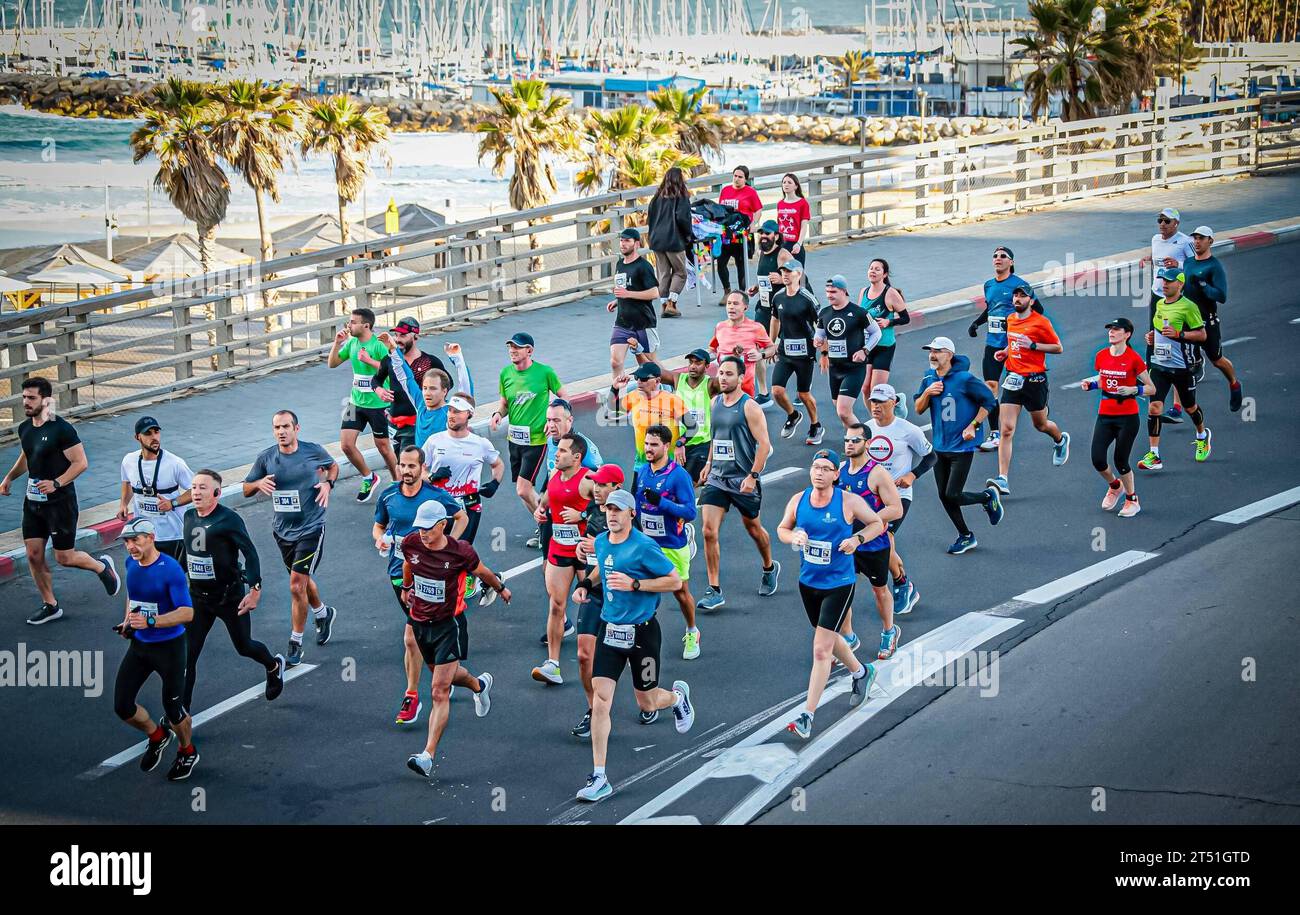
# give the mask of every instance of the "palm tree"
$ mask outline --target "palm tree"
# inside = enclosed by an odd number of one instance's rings
[[[130,138],[134,162],[139,163],[151,155],[157,158],[159,166],[154,185],[164,191],[173,206],[196,225],[201,266],[204,274],[210,271],[208,247],[217,226],[225,218],[230,196],[230,184],[218,161],[212,138],[212,132],[218,107],[202,84],[173,77],[152,89],[146,97],[133,105],[134,113],[145,122],[133,131]],[[215,330],[208,329],[207,338],[210,349],[216,345]],[[204,306],[205,317],[210,320],[215,316],[211,304]],[[217,369],[217,355],[211,357],[212,369]]]
[[[863,51],[851,50],[833,61],[840,70],[843,77],[846,97],[851,97],[853,84],[864,79],[878,79],[880,74],[875,59]]]
[[[1185,28],[1185,18],[1189,7],[1187,0],[1118,0],[1105,7],[1108,26],[1124,44],[1129,53],[1127,78],[1116,81],[1105,94],[1108,105],[1125,109],[1132,96],[1154,88],[1158,76],[1177,77],[1180,69],[1185,72],[1200,63],[1200,52]]]
[[[306,110],[300,149],[303,156],[318,152],[328,153],[332,157],[337,191],[338,213],[342,244],[348,244],[348,224],[346,220],[346,205],[359,196],[369,169],[369,158],[377,150],[385,162],[390,160],[384,145],[391,135],[386,110],[375,106],[359,107],[350,97],[338,95],[311,103]]]
[[[720,130],[723,122],[718,113],[718,106],[704,102],[708,90],[702,87],[694,90],[686,91],[673,87],[666,87],[650,94],[650,99],[658,113],[664,117],[673,127],[676,137],[674,145],[682,153],[700,158],[700,164],[687,171],[688,175],[694,176],[708,172],[703,160],[705,150],[717,154],[722,150]]]
[[[624,190],[641,186],[627,170],[628,157],[644,157],[648,152],[675,147],[676,134],[673,123],[656,109],[632,104],[608,112],[593,108],[588,111],[582,127],[582,142],[586,164],[575,176],[575,183],[581,193],[587,194],[605,191]]]
[[[1104,9],[1098,0],[1031,0],[1028,11],[1035,31],[1010,43],[1023,46],[1036,67],[1025,76],[1025,91],[1035,115],[1047,112],[1052,94],[1061,94],[1063,121],[1072,121],[1095,116],[1097,107],[1117,92],[1116,86],[1128,80],[1132,54],[1116,30],[1123,17],[1113,8]],[[1095,28],[1093,19],[1103,12],[1107,15],[1105,24]]]
[[[569,110],[570,98],[548,95],[548,86],[544,80],[519,80],[509,90],[492,88],[491,92],[497,101],[497,109],[475,127],[480,136],[478,151],[479,162],[491,157],[493,173],[499,177],[505,174],[507,160],[514,162],[507,192],[510,204],[515,210],[530,210],[549,203],[557,188],[550,159],[556,157],[573,157],[577,152],[578,123]],[[542,257],[530,257],[529,293],[541,292],[541,283],[531,277],[543,269]],[[538,232],[529,233],[529,246],[532,251],[539,246]],[[531,227],[536,220],[528,220]]]

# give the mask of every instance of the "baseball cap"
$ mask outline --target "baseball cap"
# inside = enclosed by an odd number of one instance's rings
[[[1185,281],[1185,275],[1180,267],[1165,267],[1159,271],[1158,276],[1160,280],[1183,282]]]
[[[1008,258],[1014,260],[1014,252],[1008,247],[1004,245],[999,245],[994,249],[994,254],[996,254],[1000,251],[1005,253]]]
[[[937,336],[929,343],[923,346],[922,349],[929,350],[946,350],[955,353],[955,346],[953,342],[949,337],[943,336]]]
[[[875,402],[884,402],[897,401],[897,393],[893,386],[886,383],[876,385],[872,388],[869,399]]]
[[[817,451],[813,456],[812,463],[822,460],[828,461],[837,468],[841,465],[841,460],[840,456],[835,450],[824,448]]]
[[[642,236],[638,228],[634,227],[625,227],[620,233],[619,238],[640,241]]]
[[[1119,317],[1109,322],[1104,326],[1108,329],[1115,328],[1124,330],[1132,334],[1134,331],[1134,326],[1128,318],[1124,317]]]
[[[708,350],[701,348],[697,348],[686,355],[686,359],[701,361],[707,364],[712,363],[712,357]]]
[[[783,249],[778,256],[778,269],[782,271],[803,272],[803,265],[788,251]]]
[[[1166,207],[1159,212],[1158,216],[1164,217],[1176,221],[1180,221],[1181,217],[1180,213],[1176,208]]]
[[[779,232],[779,227],[777,222],[772,219],[768,219],[761,224],[759,231],[763,233],[774,234]]]
[[[606,498],[605,505],[606,509],[611,507],[623,510],[630,510],[635,511],[636,505],[636,501],[633,495],[625,490],[620,489],[612,491]]]
[[[834,274],[827,281],[827,285],[848,292],[848,286],[847,279],[841,274]]]
[[[447,401],[447,406],[451,409],[466,412],[474,412],[475,408],[471,403],[462,397],[454,396]]]
[[[610,463],[604,464],[596,471],[590,477],[594,483],[601,484],[607,484],[612,483],[623,484],[625,481],[625,474],[619,465]]]
[[[420,333],[420,322],[414,317],[407,316],[400,319],[398,323],[392,328],[392,332],[403,333]]]
[[[418,509],[412,526],[417,529],[428,529],[447,519],[446,509],[442,503],[434,500],[430,500],[421,504]]]
[[[534,347],[535,343],[534,338],[529,334],[525,332],[515,332],[507,341],[507,345],[513,345],[517,347]]]
[[[138,435],[155,428],[162,430],[159,423],[153,416],[145,416],[136,421],[135,428],[135,434]]]
[[[1202,236],[1214,239],[1214,234],[1213,229],[1206,225],[1201,225],[1194,229],[1191,235],[1196,236]]]
[[[631,375],[637,380],[647,380],[653,378],[660,378],[662,374],[660,367],[657,363],[653,362],[642,363]]]
[[[1013,290],[1013,293],[1020,293],[1029,297],[1034,298],[1034,292],[1032,288],[1029,284],[1025,283],[1018,286]]]
[[[147,535],[156,535],[156,528],[152,521],[145,518],[139,517],[126,523],[119,535],[119,539],[130,539],[138,536]]]

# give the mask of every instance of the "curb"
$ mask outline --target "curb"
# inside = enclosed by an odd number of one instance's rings
[[[1087,285],[1103,281],[1114,271],[1144,266],[1149,262],[1149,255],[1140,255],[1138,249],[1115,255],[1126,259],[1080,270],[1068,275],[1038,271],[1024,277],[1033,289],[1040,290],[1069,285]],[[1300,224],[1265,223],[1260,226],[1243,227],[1243,231],[1215,241],[1212,246],[1212,252],[1222,255],[1264,247],[1284,241],[1300,240]],[[927,317],[959,309],[984,306],[985,298],[973,291],[968,297],[954,300],[942,295],[919,300],[907,306],[911,319],[904,332],[917,330],[927,325]],[[114,516],[77,530],[75,547],[86,551],[106,548],[115,542],[124,524]],[[601,392],[607,387],[607,375],[574,381],[573,386],[582,389],[568,398],[572,406],[598,406]],[[27,573],[26,549],[20,547],[0,553],[0,585]],[[221,503],[233,508],[256,501],[259,497],[245,498],[237,486],[221,496]],[[339,480],[358,475],[356,469],[343,456],[335,443],[327,448],[340,462]],[[117,502],[88,507],[82,514],[102,514],[110,508],[115,512]],[[251,465],[222,472],[224,478],[242,480]],[[670,368],[681,367],[685,360],[684,356],[661,359],[660,364]],[[471,429],[481,434],[489,420],[485,417],[471,422]],[[373,448],[362,453],[368,464],[378,463],[378,452]],[[54,565],[52,550],[47,546],[47,556]],[[486,413],[486,404],[479,411]]]

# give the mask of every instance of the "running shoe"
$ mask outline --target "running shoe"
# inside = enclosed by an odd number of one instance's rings
[[[398,712],[395,719],[395,725],[410,725],[416,722],[422,708],[422,704],[417,696],[406,694],[403,698]]]
[[[684,648],[682,657],[686,660],[692,660],[700,657],[700,640],[698,631],[694,632],[688,632],[683,637]]]
[[[559,664],[555,661],[548,659],[541,665],[532,669],[531,675],[534,680],[553,685],[562,685],[563,681],[560,670]]]
[[[801,412],[796,410],[787,419],[780,429],[780,436],[784,439],[790,439],[794,434],[796,429],[804,418]]]
[[[781,564],[774,558],[772,570],[763,570],[758,591],[759,596],[770,596],[776,592],[778,588],[778,582],[781,569]]]
[[[408,768],[417,774],[427,778],[431,777],[433,766],[433,760],[426,751],[421,751],[420,753],[409,757],[407,761]]]
[[[912,607],[919,596],[910,580],[898,588],[894,589],[894,614],[899,615],[904,615],[911,612]]]
[[[1134,516],[1140,512],[1140,505],[1136,495],[1132,498],[1126,498],[1125,503],[1119,512],[1119,517],[1125,518],[1129,518]]]
[[[809,433],[805,440],[805,445],[813,446],[821,444],[823,440],[825,432],[824,426],[820,423],[811,425]]]
[[[46,603],[42,603],[40,607],[31,615],[25,621],[31,625],[42,625],[51,621],[59,619],[63,616],[63,611],[60,607]]]
[[[919,602],[920,598],[919,589],[909,580],[908,584],[909,592],[909,598],[905,609],[901,612],[905,614],[912,612]],[[896,604],[896,613],[898,611]]]
[[[589,739],[591,734],[591,711],[589,708],[581,720],[575,727],[571,729],[571,735],[580,739]]]
[[[851,633],[850,635],[844,637],[850,652],[856,652],[861,646],[861,641],[859,636],[855,633]]]
[[[811,737],[813,723],[813,719],[806,711],[801,713],[795,720],[787,725],[787,730],[793,732],[803,739],[807,740]]]
[[[1161,458],[1155,451],[1149,451],[1137,464],[1138,469],[1149,471],[1161,470],[1164,466]]]
[[[959,536],[955,542],[947,549],[947,553],[951,555],[959,555],[977,547],[978,543],[974,535],[969,533]]]
[[[1184,411],[1180,404],[1175,404],[1173,407],[1165,412],[1162,417],[1162,422],[1166,423],[1181,424],[1184,418]]]
[[[379,477],[378,473],[372,471],[361,483],[356,498],[356,503],[365,503],[369,501],[372,496],[379,481]]]
[[[985,452],[995,451],[998,449],[1000,440],[1000,432],[995,430],[989,433],[988,438],[978,446],[980,451]]]
[[[906,419],[910,413],[907,404],[907,395],[899,393],[897,397],[895,413],[896,417],[902,419]]]
[[[697,609],[703,611],[711,611],[719,608],[725,605],[726,601],[721,590],[710,585],[707,589],[705,593],[697,603]]]
[[[773,402],[770,394],[766,393],[760,393],[755,396],[754,400],[759,406],[765,408],[768,404]]]
[[[997,475],[986,479],[986,486],[994,487],[1003,495],[1010,495],[1009,482],[1006,475]]]
[[[1195,460],[1198,462],[1205,462],[1211,454],[1212,448],[1211,444],[1212,434],[1210,428],[1205,426],[1205,437],[1195,439]]]
[[[267,670],[266,679],[265,698],[269,701],[277,698],[282,692],[284,685],[284,676],[286,663],[283,655],[275,654],[276,667],[272,670]]]
[[[480,582],[474,575],[467,575],[465,580],[464,591],[464,599],[467,601],[473,599],[478,593],[480,589]]]
[[[1062,466],[1066,464],[1068,460],[1070,451],[1070,434],[1062,430],[1062,436],[1060,441],[1054,444],[1053,453],[1053,462],[1054,466]]]
[[[897,648],[901,634],[901,627],[894,625],[890,630],[882,631],[881,634],[880,643],[877,656],[879,660],[886,660],[893,656]]]
[[[168,772],[166,778],[170,781],[182,781],[189,777],[200,758],[196,748],[192,748],[190,753],[179,752]]]
[[[486,716],[489,712],[491,707],[490,691],[493,684],[493,676],[489,673],[485,672],[477,678],[481,689],[473,695],[476,716],[481,718]]]
[[[1122,486],[1118,484],[1114,486],[1109,486],[1101,504],[1102,509],[1108,511],[1114,509],[1123,494],[1123,490]]]
[[[1230,411],[1235,413],[1239,411],[1242,405],[1243,397],[1243,391],[1239,382],[1235,387],[1230,386]]]
[[[530,549],[541,549],[540,529],[535,529],[534,534],[526,542],[525,546]]]
[[[118,594],[121,588],[121,579],[117,572],[112,556],[105,554],[97,557],[105,567],[98,576],[110,597]]]
[[[1004,515],[1004,511],[998,491],[995,487],[990,487],[984,491],[989,497],[983,506],[989,518],[990,524],[996,526],[1002,519]]]
[[[592,803],[600,801],[608,797],[613,793],[613,789],[605,775],[597,775],[593,773],[588,778],[585,786],[577,792],[575,796],[577,800]]]
[[[325,615],[315,617],[315,624],[317,632],[317,642],[318,646],[323,646],[328,643],[332,635],[332,626],[337,615],[336,607],[331,606],[324,607]]]
[[[566,638],[573,635],[576,631],[576,627],[574,623],[566,617],[562,634],[562,638]],[[548,644],[548,633],[544,630],[539,639],[539,644],[544,645]]]
[[[693,523],[687,522],[684,526],[687,543],[688,553],[688,559],[693,560],[697,554],[698,548],[696,537],[696,529]]]
[[[673,693],[677,696],[676,701],[672,707],[675,721],[675,726],[678,733],[685,733],[689,731],[694,723],[695,713],[690,697],[690,688],[685,680],[676,680],[673,684]]]
[[[291,639],[286,659],[286,667],[294,667],[301,663],[303,658],[303,648],[302,643]]]
[[[875,681],[877,672],[873,664],[864,664],[864,673],[858,677],[851,677],[851,690],[849,699],[851,707],[855,707],[869,697],[869,692]]]
[[[659,709],[655,709],[650,711],[639,711],[639,723],[642,725],[649,725],[655,723],[659,716]]]
[[[163,751],[171,743],[172,735],[170,731],[164,727],[164,737],[158,741],[148,741],[147,746],[141,758],[140,767],[142,771],[149,772],[156,768],[160,762]]]

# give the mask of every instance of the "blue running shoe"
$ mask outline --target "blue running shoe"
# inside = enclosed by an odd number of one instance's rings
[[[960,536],[946,551],[951,555],[959,555],[977,547],[977,540],[973,534],[965,534]]]
[[[1000,500],[1000,495],[995,487],[990,486],[985,492],[989,497],[983,506],[989,518],[990,524],[995,526],[1002,520],[1004,513],[1003,505]]]

